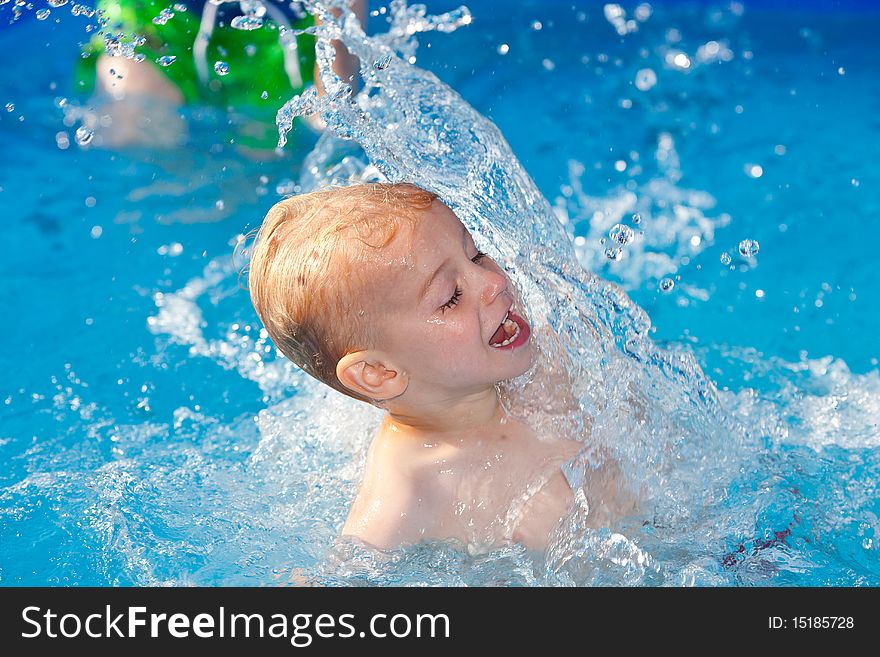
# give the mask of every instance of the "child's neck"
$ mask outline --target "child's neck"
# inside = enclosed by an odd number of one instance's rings
[[[435,438],[445,436],[454,439],[472,432],[499,426],[507,421],[507,415],[498,398],[497,389],[492,388],[454,400],[444,400],[418,406],[389,406],[382,425],[383,430],[416,436],[421,435],[430,435]]]

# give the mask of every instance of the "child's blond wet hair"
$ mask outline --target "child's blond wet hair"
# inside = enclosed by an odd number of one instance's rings
[[[341,384],[336,375],[336,365],[345,354],[377,346],[372,317],[356,300],[368,284],[367,278],[375,276],[375,265],[368,266],[367,251],[382,249],[392,241],[404,222],[411,228],[437,197],[432,193],[407,183],[374,183],[327,189],[284,199],[271,208],[256,234],[247,271],[251,301],[274,344],[289,359],[309,374],[346,395],[371,403],[375,401],[357,394]]]

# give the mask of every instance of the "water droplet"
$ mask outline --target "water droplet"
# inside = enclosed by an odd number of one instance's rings
[[[617,223],[609,230],[609,237],[618,244],[623,245],[629,244],[634,239],[634,232],[629,226]]]
[[[655,86],[657,79],[655,72],[651,68],[646,68],[638,71],[635,78],[635,87],[641,91],[646,91]]]
[[[265,16],[267,10],[264,4],[259,0],[242,0],[239,3],[241,10],[243,13],[254,17],[261,18]]]
[[[672,64],[675,67],[681,70],[687,70],[691,65],[691,61],[687,54],[680,52],[671,56],[667,54],[667,62]]]
[[[510,48],[508,44],[504,43],[503,43],[498,46],[497,50],[498,54],[503,55],[509,54],[508,53]]]
[[[636,213],[631,216],[631,220],[632,220],[634,224],[639,225],[641,222],[641,218],[640,214]]]
[[[636,19],[641,22],[645,22],[652,15],[653,9],[649,3],[645,2],[638,5],[635,10],[634,13]]]
[[[214,65],[214,70],[217,75],[224,76],[229,73],[229,64],[223,61],[217,61]]]
[[[63,6],[67,4],[69,0],[47,0],[47,4],[48,4],[52,7],[58,8]]]
[[[152,23],[158,25],[165,25],[175,15],[171,8],[165,8],[160,11],[159,15],[152,19]]]
[[[264,90],[261,95],[261,97],[264,101],[265,100],[269,98],[269,96],[268,92]]]
[[[759,243],[755,240],[749,239],[744,239],[739,243],[738,248],[740,254],[745,257],[750,258],[755,256],[758,254],[760,247]]]
[[[675,284],[674,279],[667,277],[664,278],[659,281],[659,289],[661,292],[668,293],[674,288]]]
[[[5,105],[5,107],[6,111],[11,113],[15,110],[15,106],[14,103],[10,102]]]
[[[763,174],[763,169],[761,165],[749,163],[744,166],[744,170],[747,175],[753,178],[760,178]]]
[[[45,20],[49,17],[51,12],[50,9],[43,9],[36,12],[36,18],[41,21]]]
[[[222,211],[225,207],[225,202],[221,199],[220,199],[215,202],[215,208]]]
[[[837,73],[842,76],[845,75],[846,72],[844,67],[839,67]]]
[[[58,131],[55,136],[56,142],[57,147],[61,150],[66,150],[70,145],[68,133],[63,131]]]
[[[263,26],[263,19],[252,15],[241,15],[234,17],[230,23],[230,26],[236,29],[246,31],[250,31],[258,29]]]
[[[187,7],[185,4],[181,3],[175,3],[172,7],[175,11],[179,12],[184,13],[187,11]]]
[[[77,16],[83,16],[87,18],[94,16],[95,10],[91,8],[84,5],[78,4],[74,4],[71,9],[72,15]]]
[[[85,126],[81,126],[76,130],[75,137],[76,140],[79,145],[84,146],[88,144],[92,141],[94,135],[93,131],[89,128]]]
[[[165,67],[169,66],[175,62],[177,56],[171,55],[168,55],[160,57],[156,60],[159,65]]]
[[[285,178],[279,181],[276,186],[276,193],[280,196],[286,196],[291,195],[296,193],[296,184],[290,179]]]
[[[375,60],[373,64],[373,67],[378,70],[383,70],[387,68],[390,64],[393,58],[392,54],[388,54]]]
[[[726,265],[724,266],[730,265],[730,264],[732,260],[731,255],[727,252],[725,252],[721,254],[720,259],[721,264]]]
[[[619,261],[622,257],[623,253],[623,249],[619,247],[610,247],[605,250],[605,256],[610,260],[615,261]]]

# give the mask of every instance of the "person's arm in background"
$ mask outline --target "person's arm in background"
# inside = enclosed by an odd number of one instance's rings
[[[336,55],[332,66],[333,70],[343,81],[349,82],[356,91],[359,68],[359,62],[357,57],[349,52],[339,40],[331,42],[336,50]],[[367,0],[349,0],[349,5],[352,10],[365,30],[367,25]],[[324,90],[320,80],[318,69],[316,63],[314,78],[315,86],[319,94],[323,95]]]

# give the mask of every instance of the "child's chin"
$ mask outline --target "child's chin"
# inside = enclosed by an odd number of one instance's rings
[[[535,361],[535,352],[534,341],[530,335],[529,341],[521,348],[522,351],[521,356],[524,364],[523,367],[523,372],[527,371]]]
[[[535,350],[531,339],[527,344],[522,346],[518,351],[517,356],[517,362],[518,366],[512,366],[508,375],[504,378],[514,378],[526,373],[531,368],[535,361]]]

